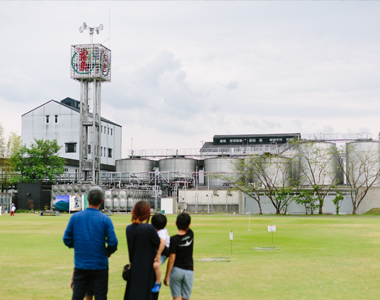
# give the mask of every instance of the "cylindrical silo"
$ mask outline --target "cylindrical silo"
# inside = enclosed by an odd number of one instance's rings
[[[346,173],[347,177],[346,180],[350,181],[351,185],[357,186],[366,185],[379,186],[380,184],[379,180],[376,178],[380,168],[380,143],[376,141],[356,141],[358,142],[346,143]]]
[[[292,178],[291,177],[291,159],[287,157],[274,155],[268,155],[263,158],[264,168],[265,175],[263,174],[259,175],[259,178],[266,178],[267,184],[278,187],[287,187],[291,185]]]
[[[136,158],[127,158],[129,159],[124,159],[116,160],[116,172],[126,172],[133,173],[133,178],[140,182],[146,183],[150,181],[151,177],[151,173],[149,173],[153,171],[154,163],[154,161],[146,159]]]
[[[159,168],[162,175],[169,179],[174,180],[183,180],[185,179],[189,182],[192,178],[192,172],[196,172],[196,167],[197,161],[193,159],[187,158],[166,158],[168,159],[163,159],[159,161]],[[163,172],[167,172],[167,174],[162,173]]]
[[[338,185],[343,183],[342,174],[339,167],[338,152],[335,143],[327,142],[320,142],[306,141],[300,143],[297,147],[297,154],[295,158],[295,163],[293,163],[293,174],[295,178],[301,186],[310,186],[315,184],[320,186],[329,185]]]
[[[205,180],[205,185],[214,186],[220,186],[224,184],[224,183],[223,179],[214,177],[214,176],[218,176],[218,174],[226,174],[231,173],[235,171],[234,165],[238,162],[238,158],[223,157],[219,157],[217,158],[209,158],[204,160]]]

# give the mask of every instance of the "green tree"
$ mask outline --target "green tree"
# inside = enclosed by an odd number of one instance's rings
[[[9,157],[13,155],[21,146],[21,137],[15,133],[11,132],[7,140],[4,136],[4,132],[3,128],[0,123],[0,178],[1,192],[7,191],[14,178],[17,174],[14,169],[10,162]]]
[[[346,184],[350,189],[350,194],[353,207],[352,214],[357,214],[358,208],[370,189],[375,186],[380,186],[380,163],[378,143],[370,141],[366,142],[354,142],[346,145],[346,163],[342,160],[338,160],[340,169],[343,173],[346,180]],[[338,150],[336,155],[339,155]]]
[[[260,157],[253,155],[243,159],[238,159],[235,163],[231,164],[231,168],[232,172],[228,174],[214,174],[213,177],[218,178],[224,181],[230,185],[234,191],[239,191],[256,201],[258,205],[259,209],[259,214],[262,214],[261,201],[260,197],[263,193],[263,189],[261,188],[261,184],[254,179],[257,177],[255,168],[251,167],[254,162]]]
[[[314,191],[312,190],[301,190],[294,196],[294,200],[297,204],[304,205],[306,214],[307,216],[308,212],[309,210],[312,215],[314,211],[318,206],[316,203],[317,199],[314,194]]]
[[[20,173],[15,180],[18,182],[36,182],[48,179],[54,181],[55,176],[63,174],[64,171],[65,159],[58,156],[58,151],[62,148],[58,145],[56,140],[37,140],[36,138],[29,148],[24,145],[10,157],[10,161],[15,170]]]
[[[319,214],[323,213],[323,207],[325,198],[334,186],[343,183],[341,178],[342,176],[339,165],[342,160],[334,144],[321,142],[307,141],[301,141],[296,142],[295,147],[297,151],[297,155],[294,157],[294,161],[298,174],[298,180],[297,185],[300,185],[301,187],[308,186],[312,188],[319,203]]]
[[[344,198],[343,194],[339,191],[337,191],[337,193],[336,197],[332,200],[334,204],[336,207],[336,214],[339,215],[339,210],[343,200],[344,200]]]
[[[262,155],[249,155],[239,160],[231,166],[232,172],[229,174],[214,175],[232,185],[234,190],[239,190],[256,201],[259,207],[260,213],[262,215],[261,202],[261,196],[264,195],[268,198],[276,210],[276,214],[280,214],[283,210],[285,212],[292,199],[293,194],[290,159],[282,156],[266,153]]]

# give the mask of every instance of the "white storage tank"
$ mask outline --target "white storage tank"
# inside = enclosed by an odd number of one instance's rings
[[[224,184],[225,183],[222,179],[213,177],[212,175],[215,174],[230,173],[234,172],[234,165],[238,162],[238,158],[224,157],[219,157],[217,158],[209,158],[204,160],[205,180],[205,185],[214,186],[220,186]]]
[[[293,173],[294,179],[299,181],[300,186],[308,186],[313,184],[317,184],[321,186],[326,185],[338,185],[343,183],[342,173],[339,169],[336,144],[329,142],[321,142],[305,141],[297,145],[297,154],[295,158]]]
[[[163,159],[159,161],[159,169],[162,175],[169,179],[174,180],[181,180],[185,179],[189,181],[192,179],[192,173],[196,171],[197,160],[192,159],[188,158],[166,158],[168,159]],[[167,174],[163,174],[162,172],[168,172]]]
[[[269,155],[264,158],[265,172],[269,179],[272,184],[277,187],[286,187],[290,186],[292,182],[291,173],[291,159],[283,156]]]
[[[367,184],[371,184],[375,180],[380,168],[380,143],[376,141],[356,141],[358,142],[346,143],[346,173],[348,178],[345,180],[350,180],[354,185],[359,186],[363,184],[367,181],[366,185]],[[380,181],[376,180],[372,186],[380,186]]]
[[[116,172],[126,172],[133,173],[134,178],[135,178],[139,181],[145,183],[149,182],[151,178],[152,177],[151,172],[153,172],[154,165],[154,161],[146,159],[138,158],[127,158],[129,159],[124,159],[116,160]]]

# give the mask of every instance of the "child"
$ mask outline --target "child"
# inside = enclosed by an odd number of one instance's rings
[[[194,273],[193,268],[193,254],[194,236],[193,232],[190,228],[191,218],[189,214],[185,213],[180,213],[177,217],[176,225],[178,229],[177,235],[170,237],[170,253],[164,284],[168,286],[169,280],[170,277],[170,289],[173,300],[185,300],[190,298],[192,290]]]
[[[15,216],[14,211],[15,213],[16,207],[14,204],[14,203],[12,203],[11,208],[11,212],[10,216]]]
[[[156,213],[152,218],[151,221],[152,224],[157,231],[157,233],[160,238],[160,249],[164,247],[163,246],[164,244],[166,248],[169,248],[170,242],[170,238],[167,229],[165,228],[167,223],[167,219],[165,215]],[[165,256],[165,251],[163,251],[161,256],[160,254],[160,260],[155,259],[153,266],[155,273],[156,277],[156,281],[154,287],[152,288],[152,292],[154,293],[158,293],[161,287],[161,270],[160,266],[164,263],[167,258],[166,254]]]

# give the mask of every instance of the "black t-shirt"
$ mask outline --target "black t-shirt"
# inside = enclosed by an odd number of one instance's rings
[[[170,253],[176,254],[175,262],[174,263],[174,267],[176,267],[187,270],[193,270],[193,254],[194,236],[193,232],[190,228],[185,235],[175,235],[170,238]]]

